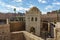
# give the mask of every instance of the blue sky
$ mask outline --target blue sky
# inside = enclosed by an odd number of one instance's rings
[[[6,12],[4,13],[9,12],[15,12],[13,10],[15,7],[17,12],[22,12],[23,13],[27,11],[28,10],[30,10],[28,9],[34,6],[37,6],[35,7],[39,8],[40,11],[44,14],[47,12],[54,10],[56,10],[60,9],[60,0],[0,0],[0,12]]]

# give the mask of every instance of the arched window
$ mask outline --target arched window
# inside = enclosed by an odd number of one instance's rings
[[[35,17],[35,21],[37,21],[37,17]]]
[[[33,17],[32,16],[31,21],[33,21]]]

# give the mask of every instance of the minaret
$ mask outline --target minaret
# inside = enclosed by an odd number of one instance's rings
[[[29,33],[34,33],[35,35],[40,36],[40,32],[41,24],[41,12],[37,7],[34,7],[30,8],[30,10],[26,12],[25,18],[26,16],[25,20],[26,18],[26,31],[31,32]]]

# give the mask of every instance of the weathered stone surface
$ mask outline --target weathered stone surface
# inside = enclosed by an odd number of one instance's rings
[[[10,40],[10,25],[8,24],[2,24],[4,25],[0,25],[0,40]]]
[[[23,32],[18,32],[14,33],[11,33],[11,40],[26,40],[24,35]]]
[[[11,22],[10,23],[10,31],[12,32],[16,31],[20,31],[25,30],[25,22],[15,21]]]
[[[11,40],[43,40],[43,39],[32,34],[26,31],[19,31],[17,32],[11,32]]]
[[[35,34],[38,36],[40,36],[40,32],[41,22],[41,12],[37,10],[39,9],[38,8],[34,7],[32,8],[27,12],[26,13],[25,17],[27,18],[25,18],[26,22],[26,31],[31,32],[30,28],[31,29],[32,26],[35,30]],[[35,21],[36,19],[34,18],[37,18],[37,21]],[[33,22],[32,20],[33,17]]]

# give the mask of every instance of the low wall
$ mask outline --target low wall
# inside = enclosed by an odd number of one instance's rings
[[[19,39],[19,40],[44,40],[41,38],[36,36],[28,32],[25,31],[13,32],[11,34],[12,34],[11,37],[14,37],[12,39],[14,38],[14,40],[18,40]],[[20,35],[19,35],[20,34]],[[19,37],[20,36],[20,37]]]
[[[58,22],[54,25],[56,25],[55,30],[55,40],[60,40],[60,22]]]
[[[8,24],[4,24],[0,25],[0,40],[10,40],[10,25]]]
[[[27,40],[43,40],[43,39],[32,34],[25,31],[23,31],[24,35],[26,39]]]
[[[23,33],[21,32],[12,32],[11,35],[11,40],[26,40]]]
[[[60,40],[60,28],[55,28],[57,29],[56,32],[56,40]]]

